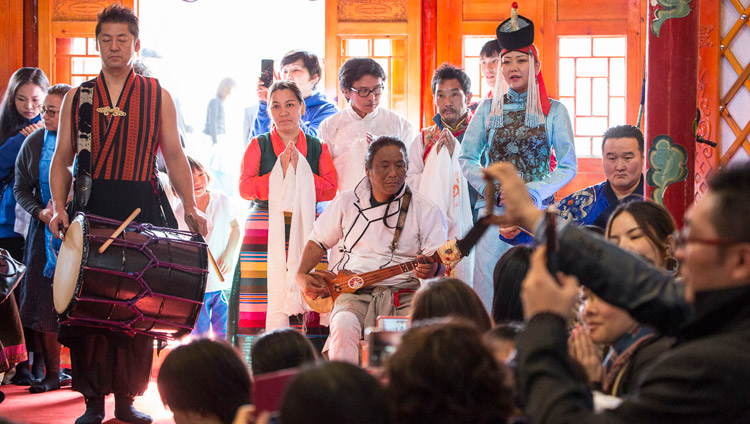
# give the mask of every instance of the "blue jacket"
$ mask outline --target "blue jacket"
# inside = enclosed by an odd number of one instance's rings
[[[337,107],[331,102],[327,100],[324,94],[315,91],[313,94],[305,99],[305,112],[301,118],[300,127],[305,134],[316,136],[320,125],[326,118],[338,112]],[[269,132],[271,127],[271,120],[267,111],[267,103],[262,101],[259,104],[258,111],[254,122],[251,134],[251,138]]]
[[[0,238],[16,237],[21,235],[14,232],[15,218],[15,211],[16,201],[13,192],[14,180],[11,180],[7,187],[4,187],[2,201],[0,204]],[[0,179],[4,179],[7,175],[11,174],[15,175],[15,165],[17,156],[26,137],[19,132],[15,135],[7,139],[0,147]],[[41,115],[38,116],[24,123],[24,127],[33,123],[38,123],[41,119]]]
[[[580,226],[587,225],[593,225],[601,228],[605,228],[610,216],[619,205],[634,200],[643,200],[644,191],[643,180],[642,176],[639,183],[634,192],[622,199],[618,199],[611,187],[608,181],[580,190],[565,197],[558,202],[557,208],[561,217]]]

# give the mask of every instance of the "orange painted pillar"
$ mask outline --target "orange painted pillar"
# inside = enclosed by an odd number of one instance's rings
[[[649,5],[649,14],[647,46],[646,115],[645,125],[646,157],[646,195],[669,210],[677,221],[678,227],[682,226],[685,212],[694,200],[694,181],[696,142],[693,126],[697,113],[698,49],[699,33],[699,0],[657,0]]]

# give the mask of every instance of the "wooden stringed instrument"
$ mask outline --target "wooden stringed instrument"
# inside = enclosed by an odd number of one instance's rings
[[[436,251],[432,256],[428,256],[408,262],[394,265],[389,267],[373,271],[357,274],[347,270],[342,270],[337,274],[330,271],[316,271],[310,274],[315,279],[328,287],[328,295],[315,299],[311,299],[303,294],[303,298],[309,307],[314,311],[320,313],[326,313],[331,311],[338,296],[344,293],[354,293],[363,288],[384,280],[413,270],[421,263],[425,264],[438,263],[442,262],[438,253]]]
[[[303,298],[311,310],[320,313],[326,313],[331,311],[338,296],[343,293],[354,293],[358,290],[397,275],[414,270],[419,263],[444,263],[438,251],[433,255],[374,271],[359,274],[355,274],[347,270],[342,270],[337,274],[330,271],[316,271],[310,274],[316,280],[328,287],[328,295],[314,299],[311,299],[303,294]],[[479,220],[463,239],[455,241],[454,245],[444,252],[459,257],[466,256],[484,233],[489,226],[489,217],[484,217]],[[455,248],[455,253],[449,250]]]

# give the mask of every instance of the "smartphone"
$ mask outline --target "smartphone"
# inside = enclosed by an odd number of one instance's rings
[[[273,81],[274,73],[274,61],[270,59],[263,59],[261,62],[261,69],[260,78],[262,82],[265,87],[270,87]]]
[[[277,415],[281,405],[285,389],[290,381],[299,371],[296,367],[255,376],[252,388],[253,403],[256,409],[256,415],[264,411],[269,411],[272,416]]]
[[[378,316],[376,321],[378,329],[383,331],[400,332],[406,331],[408,328],[408,324],[409,320],[408,317],[396,316]]]
[[[384,331],[371,327],[366,329],[365,335],[367,342],[368,349],[367,360],[367,366],[373,368],[382,367],[387,359],[395,352],[403,335],[403,331]]]

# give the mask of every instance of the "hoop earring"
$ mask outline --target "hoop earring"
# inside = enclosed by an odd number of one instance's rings
[[[680,264],[677,258],[672,255],[673,254],[668,254],[668,255],[665,259],[665,268],[669,271],[674,273],[678,272]]]

